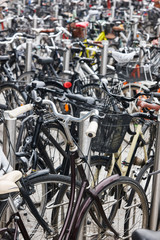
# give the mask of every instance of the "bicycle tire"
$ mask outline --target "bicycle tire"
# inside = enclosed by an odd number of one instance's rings
[[[140,228],[146,228],[148,225],[148,204],[146,196],[142,188],[139,183],[132,179],[127,177],[120,177],[119,179],[109,184],[102,189],[98,194],[100,198],[103,202],[103,206],[104,210],[109,211],[106,215],[112,226],[119,234],[120,238],[116,238],[106,226],[102,229],[98,227],[98,226],[92,218],[90,212],[94,211],[97,220],[103,224],[101,217],[100,217],[95,204],[93,200],[90,201],[87,207],[87,211],[81,220],[81,224],[78,228],[76,239],[80,240],[85,238],[86,240],[93,239],[121,239],[125,236],[125,239],[130,239],[130,235],[135,229]],[[136,214],[131,213],[132,207],[135,211],[136,206],[139,206],[138,209],[141,212]],[[129,227],[131,225],[132,229],[126,229],[126,221]],[[133,221],[135,220],[135,225],[131,223],[131,217]],[[138,202],[132,206],[133,200]],[[130,190],[129,194],[127,199],[127,191]],[[142,222],[137,221],[138,217]],[[119,197],[121,192],[123,197]],[[110,211],[108,205],[110,201]],[[131,198],[131,194],[133,195],[134,199]],[[130,219],[128,217],[128,210]],[[105,203],[105,198],[107,202]]]
[[[50,173],[54,173],[59,172],[63,173],[63,169],[67,171],[67,162],[68,156],[65,150],[67,150],[68,145],[67,144],[66,136],[63,128],[60,124],[52,119],[49,121],[49,116],[47,115],[48,116],[44,116],[44,121],[41,127],[37,143],[37,160],[41,159],[43,162],[45,167],[50,169]],[[27,158],[28,158],[28,162],[31,156],[32,152],[32,148],[31,141],[28,140],[32,137],[32,133],[34,133],[34,124],[29,118],[29,122],[28,120],[25,125],[22,125],[22,127],[19,132],[16,148],[16,151],[19,152],[23,147],[23,152],[25,151],[29,154]],[[28,141],[29,143],[27,144]],[[27,166],[30,167],[32,166]]]
[[[55,122],[47,122],[42,126],[41,130],[38,143],[38,149],[42,158],[43,158],[46,165],[51,171],[51,173],[55,172],[63,174],[64,174],[66,171],[68,175],[68,158],[67,151],[68,147],[66,135],[64,130],[62,126],[59,124]]]
[[[35,72],[33,71],[27,71],[29,72],[25,72],[20,75],[17,79],[17,84],[18,82],[19,86],[26,86],[26,84],[32,82],[30,81],[34,80],[35,76]]]
[[[105,102],[105,99],[108,99],[108,95],[105,90],[106,89],[101,88],[99,84],[95,83],[91,83],[89,84],[83,85],[81,89],[81,92],[80,93],[85,96],[88,96],[93,97],[97,99],[103,99]]]
[[[15,85],[17,84],[7,82],[7,83],[0,84],[0,95],[1,103],[5,105],[8,110],[10,110],[20,106],[26,103],[26,96],[24,92],[20,91],[19,87],[17,86]]]
[[[53,174],[46,174],[48,175],[38,176],[29,181],[31,186],[34,186],[34,190],[37,189],[37,191],[32,193],[31,197],[39,213],[53,231],[51,234],[51,238],[49,238],[49,236],[39,224],[37,219],[35,218],[36,214],[34,208],[30,208],[29,204],[30,203],[26,202],[26,199],[22,199],[19,194],[13,194],[15,205],[19,198],[23,204],[19,205],[19,210],[20,214],[29,234],[31,240],[32,239],[52,239],[55,235],[54,227],[55,228],[57,227],[55,226],[51,226],[51,220],[50,215],[51,217],[52,208],[56,208],[56,205],[54,205],[54,200],[60,188],[65,185],[69,187],[71,182],[71,181],[70,177],[61,175]],[[3,222],[3,217],[6,216],[8,209],[8,203],[6,202],[2,202],[0,206],[0,212],[1,226],[5,225],[6,221]],[[19,233],[19,240],[23,239],[21,235],[21,233]],[[41,187],[43,191],[41,193]],[[68,197],[67,200],[68,202]]]
[[[147,88],[147,87],[141,84],[131,83],[129,83],[125,85],[122,88],[122,94],[123,92],[124,96],[129,97],[133,97],[138,93],[142,91],[144,92]],[[135,101],[133,101],[129,103],[129,107],[128,109],[129,113],[137,112],[138,111],[138,107],[136,105]]]
[[[138,181],[143,188],[146,194],[149,206],[149,210],[151,206],[152,189],[153,185],[152,186],[153,180],[153,176],[149,175],[149,174],[153,172],[154,166],[154,159],[152,156],[148,161],[141,169],[138,175],[137,176],[136,180]]]
[[[14,83],[10,83],[8,82],[6,83],[0,84],[0,97],[1,105],[0,107],[1,115],[3,115],[3,111],[6,110],[10,110],[25,104],[26,102],[26,95],[22,92],[20,90]],[[0,141],[3,142],[2,135],[1,133]],[[1,123],[5,123],[4,119],[3,117]],[[18,126],[18,120],[17,122],[17,128]],[[6,124],[3,125],[6,127]],[[8,139],[9,141],[9,138]]]
[[[115,163],[112,170],[111,167],[112,168],[111,164],[112,156],[91,156],[90,166],[92,174],[90,174],[91,176],[90,183],[92,187],[96,185],[105,178],[109,176],[108,174],[114,175],[115,174],[121,175],[121,172],[117,164]],[[111,172],[108,171],[110,171],[111,169]]]
[[[127,172],[127,176],[134,176],[134,178],[135,178],[141,169],[148,160],[154,144],[154,137],[155,139],[154,130],[154,122],[152,121],[145,120],[142,122],[138,123],[138,124],[142,124],[142,128],[141,129],[142,135],[140,134],[137,140],[131,159],[132,164],[133,165],[129,164]],[[125,164],[126,155],[127,157],[131,149],[131,146],[134,136],[128,135],[128,132],[125,136],[124,140],[122,143],[122,152],[121,156]],[[130,125],[130,127],[132,130],[132,131],[136,133],[137,124],[137,120],[134,120],[134,118]]]
[[[94,177],[94,179],[93,181],[91,177],[90,184],[92,186],[93,186],[99,182],[102,178],[101,174],[105,171],[105,176],[103,175],[104,178],[108,177],[107,176],[107,169],[108,165],[107,160],[108,160],[107,157],[103,156],[91,156],[91,162],[90,167],[92,172],[92,177]],[[53,209],[52,216],[52,225],[57,226],[58,226],[57,230],[57,233],[59,233],[62,226],[63,220],[64,219],[59,220],[59,212],[61,213],[62,211],[59,206],[59,208],[55,209]],[[62,202],[67,189],[66,190],[66,186],[63,186],[60,190],[55,201],[57,205],[61,205],[61,201]],[[116,163],[113,169],[112,174],[116,174],[120,173],[118,166],[117,167]],[[79,187],[78,183],[77,182],[77,187]],[[98,174],[96,171],[98,168]],[[69,198],[69,193],[68,196]],[[59,221],[59,225],[58,223]]]

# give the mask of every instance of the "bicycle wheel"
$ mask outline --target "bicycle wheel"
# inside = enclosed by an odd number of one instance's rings
[[[83,86],[82,85],[81,94],[85,96],[89,96],[93,97],[97,99],[101,99],[102,100],[103,98],[104,102],[107,98],[108,100],[108,95],[106,91],[104,90],[106,89],[101,88],[100,85],[95,83],[96,84],[92,83],[94,84],[87,84]]]
[[[33,71],[28,71],[30,72],[25,72],[18,77],[17,81],[20,87],[21,86],[26,86],[26,84],[32,82],[30,81],[34,80],[35,76],[35,72]]]
[[[129,97],[134,97],[137,93],[142,92],[143,92],[147,89],[144,85],[140,83],[140,84],[133,83],[129,83],[125,85],[122,88],[122,92],[124,95],[125,96],[131,98]],[[129,113],[131,113],[139,111],[138,107],[136,105],[135,101],[133,101],[129,103],[129,107],[128,109]]]
[[[120,169],[119,168],[117,164],[115,163],[113,167],[111,161],[112,160],[112,156],[91,156],[90,166],[91,170],[90,178],[91,186],[93,187],[99,183],[101,181],[111,175],[112,175],[116,174],[121,175]]]
[[[67,193],[67,189],[70,188],[70,177],[60,175],[52,174],[54,175],[48,174],[46,175],[38,176],[26,183],[26,187],[30,189],[30,197],[35,206],[39,213],[43,218],[46,223],[52,231],[50,234],[44,230],[38,222],[39,220],[35,218],[36,214],[34,209],[26,198],[23,198],[24,194],[21,190],[21,194],[13,194],[15,204],[18,208],[23,221],[31,239],[54,239],[57,234],[56,230],[55,232],[56,226],[51,226],[51,214],[53,209],[56,209],[56,207],[60,207],[60,205],[55,206],[55,200],[59,191],[59,189],[64,185]],[[0,206],[0,217],[1,221],[0,226],[4,227],[6,223],[8,214],[10,210],[7,202],[3,202]],[[63,218],[66,212],[69,200],[67,194],[63,193],[63,202],[61,202],[61,209],[63,213]],[[24,239],[19,231],[19,240]]]
[[[136,179],[140,184],[144,190],[146,194],[149,206],[149,210],[151,206],[152,189],[153,185],[152,186],[153,180],[153,176],[149,174],[152,173],[154,168],[154,159],[151,157],[149,160],[143,167],[140,171],[139,174],[138,174]]]
[[[45,115],[43,121],[44,119],[44,123],[43,123],[39,132],[39,135],[37,143],[37,164],[39,159],[43,160],[44,164],[45,167],[49,168],[51,173],[62,172],[60,173],[67,171],[68,161],[67,162],[68,157],[67,153],[64,151],[67,150],[68,144],[67,146],[67,141],[63,127],[55,121],[54,123],[53,118],[49,123],[49,115]],[[28,155],[26,157],[28,160],[28,164],[32,156],[34,150],[32,147],[32,137],[34,133],[36,130],[35,128],[33,119],[28,119],[25,124],[22,125],[20,129],[16,147],[16,149],[17,153],[22,151],[27,153]],[[28,165],[28,169],[25,170],[25,172],[29,170],[31,166]]]
[[[18,87],[12,83],[3,83],[5,84],[0,84],[0,104],[1,102],[0,110],[2,114],[3,112],[3,110],[10,110],[20,106],[24,104],[25,104],[26,100],[25,94],[24,93],[20,91]],[[3,136],[1,133],[0,142],[3,142]],[[17,127],[18,125],[18,120],[17,122]],[[3,125],[6,126],[6,124]],[[4,119],[3,117],[2,119]],[[4,124],[4,121],[3,122]],[[2,132],[2,129],[1,130]]]
[[[1,103],[5,105],[8,110],[13,109],[22,105],[25,104],[26,100],[26,97],[24,93],[20,91],[20,90],[15,84],[11,83],[5,83],[0,85],[0,99]]]
[[[124,162],[124,164],[126,160],[129,155],[131,158],[129,159],[132,161],[132,165],[133,166],[129,165],[127,173],[128,175],[134,178],[136,177],[143,166],[148,160],[151,152],[154,146],[155,132],[155,123],[152,121],[146,120],[139,122],[139,119],[134,119],[130,124],[130,129],[134,132],[138,134],[139,134],[137,141],[138,142],[134,142],[134,135],[130,135],[127,133],[121,146],[121,156]],[[133,149],[132,156],[131,156],[130,155],[130,153]],[[141,131],[140,129],[141,126]]]
[[[100,215],[95,202],[94,201],[90,201],[86,212],[84,216],[82,217],[81,224],[78,231],[77,238],[79,240],[83,239],[87,240],[92,239],[110,239],[108,240],[114,239],[131,239],[131,235],[134,230],[138,228],[146,228],[148,225],[148,205],[146,196],[141,186],[137,182],[130,178],[126,177],[120,177],[119,179],[109,184],[102,189],[98,194],[98,195],[101,200],[102,205],[106,215],[111,224],[114,229],[118,232],[119,236],[118,238],[114,236],[114,235],[108,228],[104,223]],[[96,221],[100,223],[103,227],[97,226]]]
[[[45,163],[47,167],[51,169],[51,171],[53,167],[57,173],[61,172],[62,173],[66,172],[66,170],[68,175],[68,163],[69,165],[67,151],[68,147],[67,140],[63,127],[59,124],[55,122],[47,122],[42,126],[41,130],[38,143],[38,150]]]

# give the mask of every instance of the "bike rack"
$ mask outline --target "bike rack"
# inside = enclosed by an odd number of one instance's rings
[[[3,125],[3,151],[8,160],[13,168],[15,167],[15,158],[16,140],[16,118],[10,118],[7,112],[8,111],[4,111],[5,125]]]
[[[87,156],[88,156],[89,148],[91,140],[91,138],[90,138],[86,135],[86,131],[88,127],[89,123],[89,119],[86,119],[86,120],[80,123],[79,124],[79,145],[80,149],[82,152],[83,153],[79,152],[80,157]],[[87,113],[86,111],[82,111],[81,113],[80,111],[80,117],[82,117],[86,115]]]
[[[59,7],[57,3],[55,6],[55,18],[58,19],[58,17]]]
[[[27,72],[31,71],[32,56],[32,39],[27,39],[26,42],[26,57],[25,68],[26,73]],[[30,83],[30,77],[27,77],[26,82],[26,83]]]
[[[102,58],[101,59],[101,63],[100,74],[104,76],[105,74],[106,76],[107,70],[107,66],[108,52],[108,42],[109,41],[106,40],[102,41],[103,47],[103,49],[101,54]]]
[[[78,135],[79,137],[78,144],[81,151],[79,151],[79,155],[80,157],[87,156],[88,156],[87,159],[88,164],[90,165],[90,154],[89,147],[90,149],[91,138],[89,138],[86,134],[87,129],[89,125],[89,119],[86,119],[86,120],[80,123],[79,124],[79,135]],[[86,175],[89,180],[90,173],[90,170],[87,165],[86,170]],[[88,113],[86,111],[82,111],[81,113],[80,111],[80,117],[82,117]]]
[[[134,21],[135,22],[134,27],[133,36],[134,40],[137,39],[137,34],[138,22],[138,18],[135,18]]]
[[[64,74],[65,72],[69,72],[69,66],[70,60],[71,48],[70,50],[71,40],[69,39],[65,39],[64,42],[66,49],[66,51],[64,51],[63,56],[63,70]]]
[[[37,17],[36,13],[34,13],[33,18],[33,28],[37,28]]]
[[[21,12],[21,7],[20,2],[17,6],[17,15],[20,16]]]
[[[159,26],[160,22],[160,18],[158,18],[158,22],[157,33],[157,38],[159,38],[160,36],[160,24]]]
[[[134,8],[131,4],[130,6],[130,21],[131,19],[132,21]],[[131,3],[130,1],[129,3]]]
[[[157,226],[159,214],[160,206],[160,199],[159,195],[160,187],[160,174],[157,174],[153,175],[153,180],[152,193],[151,208],[150,219],[149,228],[152,230],[157,230]],[[154,171],[160,171],[160,158],[159,160],[160,152],[160,116],[160,112],[159,110],[157,123],[156,140],[155,154],[154,163]]]

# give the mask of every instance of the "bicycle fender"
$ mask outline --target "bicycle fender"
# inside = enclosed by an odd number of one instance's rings
[[[43,169],[45,170],[40,170],[33,173],[32,173],[25,178],[26,179],[30,180],[40,176],[42,176],[46,175],[50,173],[50,170],[48,169]]]

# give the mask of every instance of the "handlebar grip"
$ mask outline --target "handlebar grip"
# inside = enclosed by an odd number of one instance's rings
[[[67,94],[64,95],[70,99],[75,100],[81,102],[87,103],[91,105],[95,104],[95,99],[92,97],[84,96],[80,94],[76,94],[71,93]]]
[[[34,39],[35,39],[36,36],[35,35],[25,34],[24,32],[23,36],[27,38]]]
[[[33,104],[27,104],[16,108],[12,110],[5,111],[6,115],[7,113],[10,118],[15,118],[24,113],[33,109]]]
[[[94,116],[93,117],[89,125],[87,130],[86,131],[86,135],[91,138],[94,138],[96,135],[98,128],[98,118]]]
[[[160,105],[156,104],[154,104],[148,103],[144,101],[138,100],[136,105],[141,107],[142,108],[149,108],[156,111],[160,110]]]
[[[152,95],[157,98],[160,98],[160,93],[158,92],[151,92],[151,96]]]

